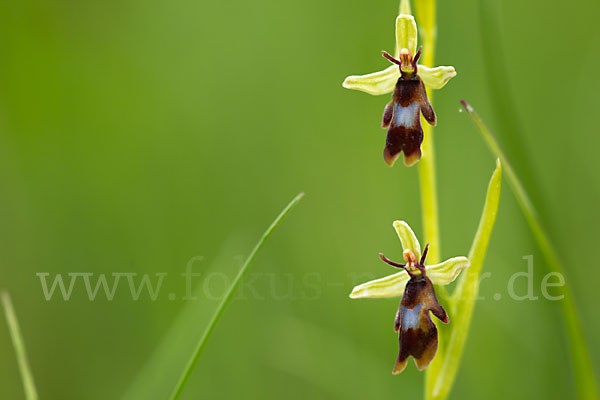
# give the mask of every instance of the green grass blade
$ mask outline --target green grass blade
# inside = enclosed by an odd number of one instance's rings
[[[218,321],[231,299],[242,278],[247,270],[254,260],[256,256],[274,230],[301,199],[305,193],[300,193],[285,207],[263,234],[242,266],[235,278],[232,284],[218,306],[196,347],[170,397],[171,400],[175,400],[179,398],[206,344]]]
[[[429,382],[433,382],[433,387],[428,387],[427,399],[443,400],[447,398],[456,376],[471,322],[480,282],[480,274],[486,254],[489,241],[495,222],[500,198],[502,175],[502,168],[501,163],[498,159],[496,168],[489,183],[484,207],[477,232],[473,241],[469,256],[470,266],[463,273],[459,279],[457,287],[450,300],[450,313],[452,317],[449,338],[446,342],[442,364],[439,368],[439,373]]]
[[[26,355],[24,340],[21,334],[17,318],[9,294],[3,291],[4,292],[0,292],[0,300],[4,309],[5,315],[13,345],[15,349],[18,364],[23,384],[26,400],[38,400],[38,395],[35,386],[32,373],[29,366]]]
[[[513,90],[508,72],[506,53],[502,45],[503,41],[503,28],[500,24],[503,6],[502,2],[497,2],[486,0],[479,0],[481,49],[483,55],[484,73],[489,91],[489,97],[495,117],[495,121],[502,131],[502,145],[512,157],[516,164],[521,167],[523,182],[529,187],[536,179],[535,171],[531,164],[531,160],[528,156],[528,149],[519,116],[519,111],[514,100]],[[539,193],[533,193],[535,198],[539,198]]]
[[[565,271],[558,257],[530,199],[519,179],[493,135],[476,112],[464,99],[461,103],[470,116],[481,133],[486,143],[491,150],[502,162],[510,185],[522,210],[545,259],[550,272],[556,272],[566,277]],[[558,287],[564,297],[560,304],[565,324],[575,375],[578,393],[578,398],[587,400],[598,399],[598,389],[593,366],[586,347],[584,334],[569,284],[568,278],[565,285]]]

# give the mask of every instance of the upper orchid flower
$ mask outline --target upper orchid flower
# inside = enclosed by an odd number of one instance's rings
[[[350,76],[345,79],[343,86],[350,89],[360,90],[374,95],[388,93],[394,90],[392,99],[385,108],[381,127],[389,127],[384,152],[384,159],[387,164],[392,166],[400,154],[404,152],[404,161],[407,166],[415,164],[421,157],[421,144],[423,140],[423,132],[420,120],[421,113],[429,124],[436,125],[435,113],[428,100],[425,86],[437,89],[443,87],[448,80],[457,74],[453,67],[442,67],[430,68],[417,64],[421,54],[421,47],[417,52],[417,27],[413,16],[406,11],[396,18],[396,49],[394,58],[383,50],[383,56],[394,64],[383,71],[361,76]]]

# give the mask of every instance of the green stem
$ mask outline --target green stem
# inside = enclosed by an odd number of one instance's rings
[[[438,207],[437,198],[436,169],[434,151],[434,140],[432,134],[432,130],[430,126],[423,126],[424,138],[422,146],[424,154],[418,166],[421,195],[422,221],[423,220],[425,242],[431,243],[428,257],[431,263],[436,264],[440,262],[440,247],[439,226]]]
[[[441,259],[441,244],[439,230],[439,225],[434,138],[432,128],[426,121],[423,125],[424,138],[422,146],[423,156],[418,165],[421,199],[422,217],[426,242],[432,243],[427,257],[431,263],[439,263]],[[435,0],[415,0],[415,6],[416,16],[423,48],[422,59],[424,65],[434,66],[434,60],[436,37],[436,7]],[[430,399],[435,380],[443,363],[443,357],[445,344],[444,335],[440,335],[437,355],[426,371],[425,378],[425,398]],[[441,300],[448,299],[448,294],[445,288],[437,286],[436,289]],[[427,93],[430,103],[433,104],[433,96],[431,90],[427,88]],[[436,324],[442,332],[445,327]]]
[[[38,395],[34,382],[32,373],[27,360],[24,340],[21,333],[16,315],[9,294],[6,292],[0,292],[0,299],[3,306],[12,342],[15,349],[18,365],[20,371],[26,399],[29,400],[38,400]]]
[[[479,129],[486,143],[491,150],[501,161],[505,170],[510,185],[522,210],[545,259],[550,271],[566,276],[565,271],[551,242],[541,223],[537,213],[525,189],[495,138],[472,107],[464,99],[461,103],[472,118],[475,124]],[[568,338],[578,391],[580,399],[590,400],[599,399],[598,390],[593,365],[588,353],[584,334],[569,284],[570,280],[566,279],[566,285],[559,287],[564,298],[560,303]]]
[[[169,400],[175,400],[179,398],[207,342],[217,323],[234,294],[236,289],[248,268],[253,262],[256,256],[274,230],[301,199],[305,193],[300,193],[284,208],[267,229],[257,243],[234,279],[233,283],[229,288],[211,319],[208,325],[199,341],[172,394]]]
[[[423,156],[418,164],[421,198],[422,214],[425,240],[431,244],[428,256],[430,263],[440,263],[440,243],[438,209],[434,142],[433,129],[428,123],[423,123],[424,138],[422,146]],[[436,27],[435,29],[435,0],[419,0],[414,3],[423,46],[422,60],[424,65],[434,65]],[[433,105],[433,98],[431,90],[427,89],[429,100]]]

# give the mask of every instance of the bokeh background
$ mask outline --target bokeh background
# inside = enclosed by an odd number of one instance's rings
[[[375,97],[341,88],[345,75],[373,72],[387,66],[379,51],[392,49],[397,0],[272,1],[13,0],[0,3],[0,286],[12,293],[41,399],[165,399],[225,285],[271,220],[298,191],[306,191],[306,197],[274,234],[216,328],[182,398],[314,399],[421,398],[423,376],[411,364],[401,376],[390,375],[398,347],[392,324],[398,300],[349,300],[348,293],[355,284],[391,272],[377,257],[378,252],[400,259],[402,250],[390,222],[405,218],[422,237],[417,168],[387,167],[381,157],[385,133],[378,125],[387,96]],[[600,62],[597,26],[600,8],[595,0],[553,1],[439,1],[437,63],[455,66],[459,75],[433,98],[439,121],[436,139],[443,258],[467,253],[476,230],[494,160],[466,114],[459,111],[459,99],[468,99],[496,134],[532,196],[566,266],[596,369],[600,368],[600,323],[597,318],[600,270],[595,259],[600,228],[599,136],[596,121],[600,81],[596,70]],[[542,299],[540,286],[547,269],[507,183],[484,269],[493,275],[483,282],[463,360],[451,399],[573,399],[575,388],[558,303]],[[91,302],[80,280],[68,302],[57,296],[46,302],[36,272],[49,274],[134,272],[142,274],[168,273],[155,302],[144,293],[134,302],[123,279],[111,302],[102,293]],[[23,399],[17,365],[4,320],[0,324],[0,399]],[[533,289],[538,301],[516,301],[508,297],[507,284],[512,274],[527,270],[526,255],[534,255]],[[193,302],[181,300],[187,288],[181,274],[194,256],[200,292],[212,294]],[[515,291],[525,295],[528,282],[518,279]],[[203,287],[202,277],[214,277]]]

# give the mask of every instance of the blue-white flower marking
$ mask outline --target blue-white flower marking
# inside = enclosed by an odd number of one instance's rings
[[[419,116],[420,106],[418,102],[414,101],[408,107],[402,107],[398,102],[394,106],[394,126],[403,126],[407,128],[413,128]]]
[[[401,308],[402,316],[401,329],[404,330],[411,328],[416,329],[419,325],[420,316],[420,312],[424,304],[420,304],[411,309],[403,306]]]

